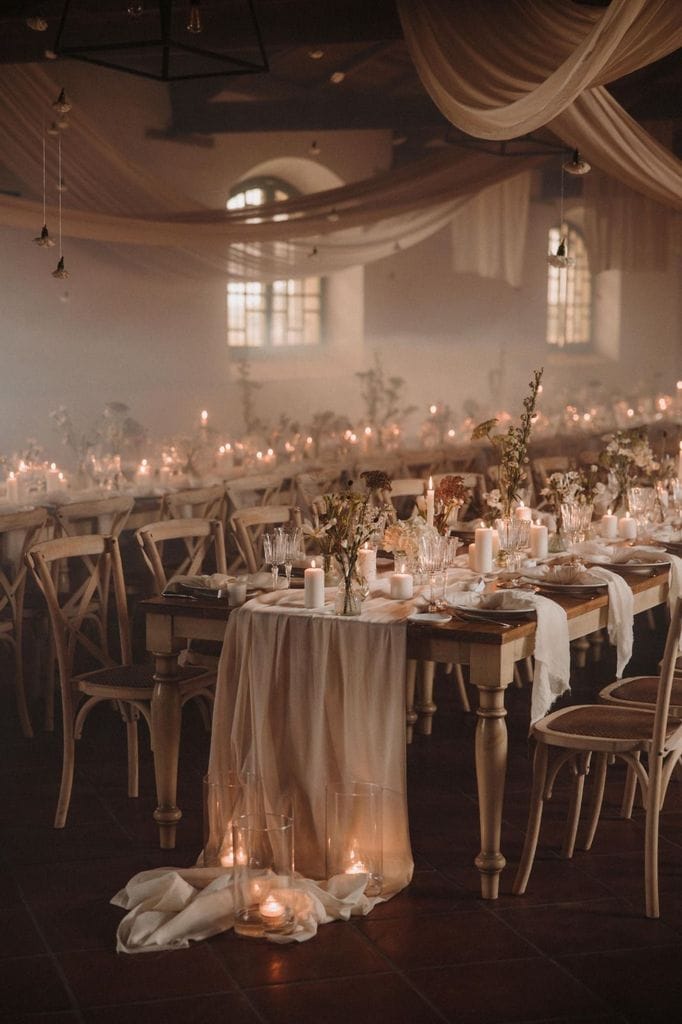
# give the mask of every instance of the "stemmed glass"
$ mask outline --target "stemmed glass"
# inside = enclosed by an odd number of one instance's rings
[[[507,568],[511,570],[517,570],[520,566],[523,557],[523,553],[529,543],[531,521],[514,516],[497,519],[496,524],[500,540],[500,554],[506,554]]]
[[[275,531],[271,533],[264,533],[263,540],[264,559],[266,566],[270,566],[272,575],[272,584],[273,590],[276,590],[279,576],[279,566],[284,563],[284,539],[281,531]]]
[[[294,560],[299,557],[301,553],[300,549],[302,536],[302,530],[298,527],[291,527],[286,529],[280,528],[282,536],[283,553],[283,562],[286,578],[287,589],[290,585],[293,565]]]
[[[426,536],[420,538],[419,549],[419,558],[422,571],[428,575],[430,587],[429,610],[433,611],[438,609],[438,602],[436,591],[438,576],[442,580],[447,561],[448,551],[447,543],[443,537],[437,537]]]

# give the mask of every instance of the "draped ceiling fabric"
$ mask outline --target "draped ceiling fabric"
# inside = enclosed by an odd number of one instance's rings
[[[341,187],[260,207],[233,211],[208,209],[177,193],[116,150],[78,110],[77,102],[63,146],[68,159],[68,192],[64,194],[63,235],[129,247],[144,247],[144,262],[148,268],[194,276],[210,274],[255,280],[325,274],[378,259],[415,244],[442,228],[481,191],[540,164],[542,157],[517,157],[511,160],[491,153],[445,150],[409,166]],[[4,140],[0,159],[23,185],[26,197],[0,196],[0,224],[38,234],[42,223],[42,120],[54,97],[55,84],[38,65],[4,67],[2,74],[4,104],[0,108],[0,131]],[[47,220],[54,235],[57,215],[50,207]]]
[[[639,126],[608,93],[603,85],[667,55],[682,45],[681,0],[617,0],[603,10],[558,0],[506,0],[493,5],[475,0],[397,0],[406,42],[423,84],[444,116],[461,130],[479,139],[515,139],[546,125],[569,146],[579,148],[587,160],[634,189],[666,205],[682,210],[682,163]]]

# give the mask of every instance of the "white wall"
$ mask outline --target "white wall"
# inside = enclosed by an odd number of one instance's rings
[[[432,401],[444,401],[460,415],[464,400],[475,398],[483,414],[495,412],[498,400],[517,408],[532,369],[545,363],[547,392],[575,393],[591,380],[629,393],[651,384],[669,390],[682,375],[680,332],[680,267],[665,274],[627,274],[616,289],[605,277],[597,324],[602,335],[601,356],[577,361],[565,356],[549,356],[544,343],[547,227],[557,212],[551,204],[534,202],[527,246],[526,277],[522,288],[451,273],[449,231],[361,270],[348,271],[332,279],[327,346],[320,352],[255,361],[253,375],[263,385],[256,397],[257,413],[273,422],[285,411],[304,422],[313,412],[329,409],[355,417],[363,414],[356,371],[367,368],[378,350],[387,372],[406,378],[405,400],[421,407],[410,422],[415,429]],[[202,408],[209,409],[214,426],[230,431],[241,429],[238,396],[225,343],[225,287],[219,279],[196,280],[150,274],[139,253],[115,253],[85,242],[68,242],[69,282],[57,282],[50,277],[56,250],[40,250],[21,232],[0,230],[0,454],[9,454],[34,436],[46,446],[48,457],[60,457],[59,443],[48,413],[63,403],[85,430],[110,400],[124,401],[155,438],[191,431]],[[223,202],[234,182],[257,168],[278,166],[271,161],[298,162],[303,181],[308,166],[308,135],[220,136],[212,149],[148,139],[144,130],[164,126],[169,116],[164,87],[100,70],[71,67],[66,83],[73,97],[128,154],[193,198],[215,205]],[[320,162],[332,181],[362,178],[389,164],[391,152],[386,132],[319,134]],[[94,70],[97,87],[84,88]],[[607,305],[620,293],[620,308]],[[130,107],[131,88],[140,101]]]

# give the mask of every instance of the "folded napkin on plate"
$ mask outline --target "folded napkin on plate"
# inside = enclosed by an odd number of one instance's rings
[[[620,575],[601,566],[590,566],[590,574],[606,582],[608,586],[609,605],[608,610],[608,632],[610,643],[616,646],[617,654],[617,663],[616,674],[617,678],[622,677],[623,672],[632,655],[633,640],[634,600],[633,594],[626,580]]]
[[[230,929],[234,922],[232,870],[221,868],[193,868],[187,869],[157,868],[136,874],[112,899],[111,903],[129,911],[118,925],[115,950],[127,953],[154,952],[188,947],[190,940],[200,940]],[[369,898],[363,893],[368,879],[366,874],[336,875],[326,882],[316,882],[303,878],[296,878],[287,900],[294,914],[295,926],[290,935],[267,935],[268,940],[280,943],[306,941],[317,933],[318,925],[337,920],[347,920],[352,916],[368,914],[375,904],[382,901],[381,897]]]

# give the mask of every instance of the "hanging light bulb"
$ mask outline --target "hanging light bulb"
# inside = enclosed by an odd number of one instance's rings
[[[333,207],[327,215],[327,220],[332,223],[338,222],[340,218],[338,211]]]
[[[570,174],[579,176],[589,173],[592,166],[581,157],[578,149],[574,149],[571,160],[564,162],[562,166],[563,170]]]
[[[198,2],[192,2],[190,6],[189,17],[189,21],[186,27],[188,32],[195,34],[199,34],[203,31],[203,27]]]
[[[32,240],[40,247],[44,247],[46,248],[55,246],[55,242],[50,238],[48,229],[46,224],[44,224],[39,235]]]
[[[72,109],[72,105],[67,99],[64,88],[62,88],[56,100],[52,103],[52,107],[60,114],[66,114]]]
[[[61,178],[57,186],[57,190],[60,194],[68,191],[68,187],[65,182],[63,178]]]
[[[26,18],[25,23],[31,29],[38,32],[45,32],[48,28],[48,23],[45,18],[39,15],[34,15]]]
[[[548,254],[548,262],[550,266],[560,269],[575,265],[575,260],[567,254],[566,237],[562,237],[555,253]]]
[[[62,241],[62,192],[58,190],[59,236],[59,245],[60,255],[56,269],[52,273],[53,278],[63,280],[69,278],[69,273],[65,268]],[[62,167],[62,144],[60,135],[59,139],[58,156],[58,182],[63,182]]]
[[[132,18],[138,18],[143,14],[144,10],[143,3],[138,0],[131,0],[127,7],[127,11],[128,15]]]
[[[314,140],[310,146],[308,151],[310,155],[316,157],[321,154],[321,149],[317,141],[318,140]]]
[[[54,247],[55,243],[50,237],[46,221],[46,152],[45,135],[43,132],[42,145],[42,164],[43,186],[43,226],[41,230],[40,235],[33,239],[34,243],[41,247],[47,248]]]
[[[50,126],[46,130],[48,135],[54,136],[58,136],[60,134],[60,130],[59,126],[57,122],[52,122]]]
[[[60,256],[56,269],[52,273],[53,278],[63,280],[69,278],[70,274],[65,268],[64,261],[64,257]]]

